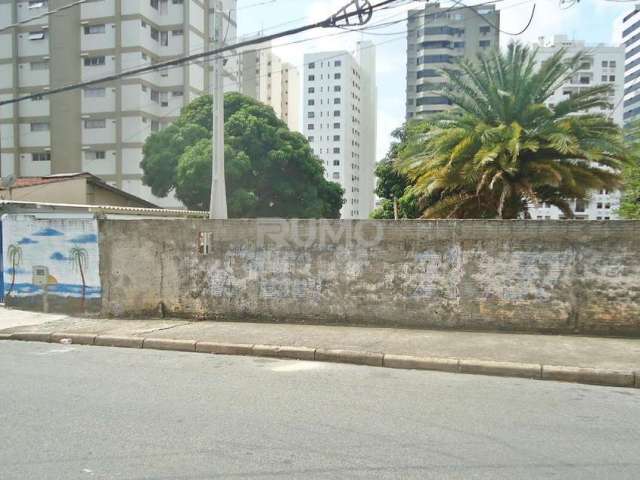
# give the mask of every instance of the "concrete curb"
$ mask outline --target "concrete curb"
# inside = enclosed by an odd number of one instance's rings
[[[151,338],[74,333],[20,332],[9,334],[0,334],[0,340],[58,343],[63,339],[70,339],[72,344],[130,348],[138,348],[229,355],[253,356],[342,363],[401,369],[427,370],[493,376],[516,377],[606,386],[640,388],[640,372],[560,366],[548,366],[535,364],[435,357],[420,357],[372,352],[335,349],[317,349],[306,347],[269,345],[235,344],[159,338]]]
[[[320,349],[316,349],[314,360],[319,361],[356,364],[360,365],[377,366],[382,367],[384,354],[380,353],[358,351],[344,350]]]
[[[68,334],[62,333],[51,333],[49,342],[54,343],[58,343],[65,339],[70,339],[72,344],[87,345],[94,345],[97,335],[89,334],[76,334],[72,333]]]
[[[639,373],[614,371],[601,369],[554,366],[542,366],[542,378],[545,380],[554,380],[559,381],[590,384],[623,387],[638,387],[638,378]]]
[[[110,336],[111,335],[99,335],[95,337],[94,345],[99,346],[113,347],[124,348],[142,348],[144,339],[140,337]]]
[[[146,349],[165,350],[192,352],[196,351],[196,340],[177,340],[171,339],[149,338],[145,338],[143,341],[142,348]]]
[[[227,355],[252,355],[253,344],[233,344],[210,342],[196,342],[196,352]]]

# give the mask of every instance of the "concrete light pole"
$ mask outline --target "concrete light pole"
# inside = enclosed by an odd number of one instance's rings
[[[209,219],[228,219],[227,209],[224,156],[224,102],[223,79],[223,60],[221,55],[217,55],[214,59],[214,76],[212,98],[213,98],[212,121],[213,130],[212,139],[213,156],[210,207]],[[223,11],[222,4],[219,0],[215,5],[214,16],[214,48],[222,48],[224,42],[222,29],[223,25]]]

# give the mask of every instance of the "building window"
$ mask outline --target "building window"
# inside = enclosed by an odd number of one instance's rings
[[[576,202],[575,212],[578,213],[584,213],[586,210],[586,205],[584,201],[580,199],[577,199]]]
[[[333,162],[333,166],[340,166],[340,160],[334,160]]]
[[[315,139],[314,136],[309,136],[308,139],[309,142],[314,142]]]
[[[155,9],[158,10],[159,6],[159,0],[150,0],[150,6]]]
[[[611,68],[615,68],[616,66],[616,61],[612,60],[610,61],[609,62],[609,67]]]
[[[334,123],[333,126],[334,129],[339,129],[341,128],[341,124],[339,123]]]
[[[609,78],[609,82],[615,82],[615,77],[616,79],[615,75],[610,75]]]
[[[176,90],[172,92],[172,96],[175,97],[183,97],[184,93],[182,90]]]
[[[479,43],[479,47],[482,48],[486,48],[490,47],[491,42],[488,40],[480,40]]]
[[[85,154],[85,159],[88,160],[102,160],[106,159],[106,152],[104,151],[86,151]]]
[[[315,79],[315,75],[309,75],[308,78],[309,81],[314,81]]]
[[[489,34],[491,30],[491,27],[489,26],[480,26],[479,29],[480,33],[484,35]]]
[[[337,60],[334,62],[334,66],[336,67],[340,67],[342,64],[341,60]]]
[[[48,70],[49,68],[49,62],[47,61],[39,61],[35,62],[31,62],[30,65],[30,70],[33,71],[37,71]]]
[[[334,79],[339,80],[337,79],[341,79],[341,74],[339,73],[335,73],[334,75]]]
[[[106,128],[106,119],[88,119],[84,121],[84,128],[87,129],[102,129]]]
[[[45,31],[35,31],[33,32],[29,32],[28,36],[29,40],[35,41],[38,40],[44,40],[47,36]]]
[[[340,148],[338,147],[334,147],[333,149],[333,153],[335,154],[339,154],[340,152]]]
[[[308,100],[308,105],[311,106],[315,105],[315,100],[311,99]]]
[[[333,141],[340,141],[341,139],[340,135],[334,135],[333,137]]]
[[[341,112],[340,110],[336,110],[333,112],[333,116],[335,117],[339,117],[341,116]]]
[[[338,172],[333,172],[333,176],[332,174],[333,179],[340,179],[340,173]]]
[[[607,68],[608,66],[608,61],[602,61],[601,65],[602,65],[603,68]]]
[[[51,161],[51,153],[49,152],[35,152],[31,154],[32,161],[34,162]]]
[[[104,56],[99,56],[95,57],[88,57],[84,58],[84,66],[102,66],[106,64],[106,57]]]
[[[100,34],[104,34],[105,32],[105,26],[104,24],[101,24],[97,25],[88,25],[84,27],[84,34],[87,35]]]
[[[28,4],[28,8],[31,9],[43,8],[48,6],[48,1],[46,0],[29,0]]]
[[[601,81],[603,82],[607,82],[608,76],[606,75],[602,75],[601,77]]]
[[[184,30],[182,29],[176,29],[172,30],[172,35],[175,36],[183,36],[184,34]]]
[[[315,126],[314,128],[314,124],[308,124],[307,126],[308,130],[314,130]]]
[[[334,85],[334,92],[341,92],[341,87],[340,85],[336,85],[335,87]]]
[[[341,99],[339,98],[334,98],[334,102],[333,103],[337,105],[340,104],[341,104]]]
[[[105,97],[106,95],[106,88],[94,87],[88,87],[84,89],[84,96],[87,98],[98,98]]]
[[[308,93],[311,94],[315,93],[315,88],[313,87],[309,87],[308,89]]]
[[[30,124],[30,131],[33,132],[40,132],[49,131],[49,123],[47,122],[35,122]]]
[[[308,113],[308,118],[315,118],[315,112],[311,111],[309,112]]]
[[[315,64],[316,63],[312,62],[308,64],[308,68],[311,69],[315,69]]]

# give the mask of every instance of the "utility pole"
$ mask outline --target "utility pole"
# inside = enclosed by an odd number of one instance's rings
[[[223,60],[221,55],[217,55],[213,60],[214,68],[213,77],[214,75],[212,96],[213,100],[212,117],[212,147],[213,151],[212,168],[212,176],[209,219],[228,219],[227,209],[224,156],[224,102],[223,79]],[[223,48],[223,13],[222,2],[216,1],[214,9],[214,48]]]

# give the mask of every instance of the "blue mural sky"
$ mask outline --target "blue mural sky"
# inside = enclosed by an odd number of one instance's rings
[[[79,295],[82,290],[75,287],[82,285],[77,263],[72,260],[70,250],[75,247],[80,247],[87,252],[87,264],[84,272],[87,286],[91,288],[91,295],[97,295],[100,291],[97,225],[94,221],[36,220],[32,218],[6,216],[3,222],[3,241],[5,269],[4,274],[5,292],[10,282],[13,272],[8,253],[9,245],[17,245],[22,251],[22,260],[15,270],[15,284],[21,286],[19,292],[23,294],[34,294],[40,291],[31,285],[33,281],[33,267],[45,267],[58,285],[50,288],[50,293]]]

